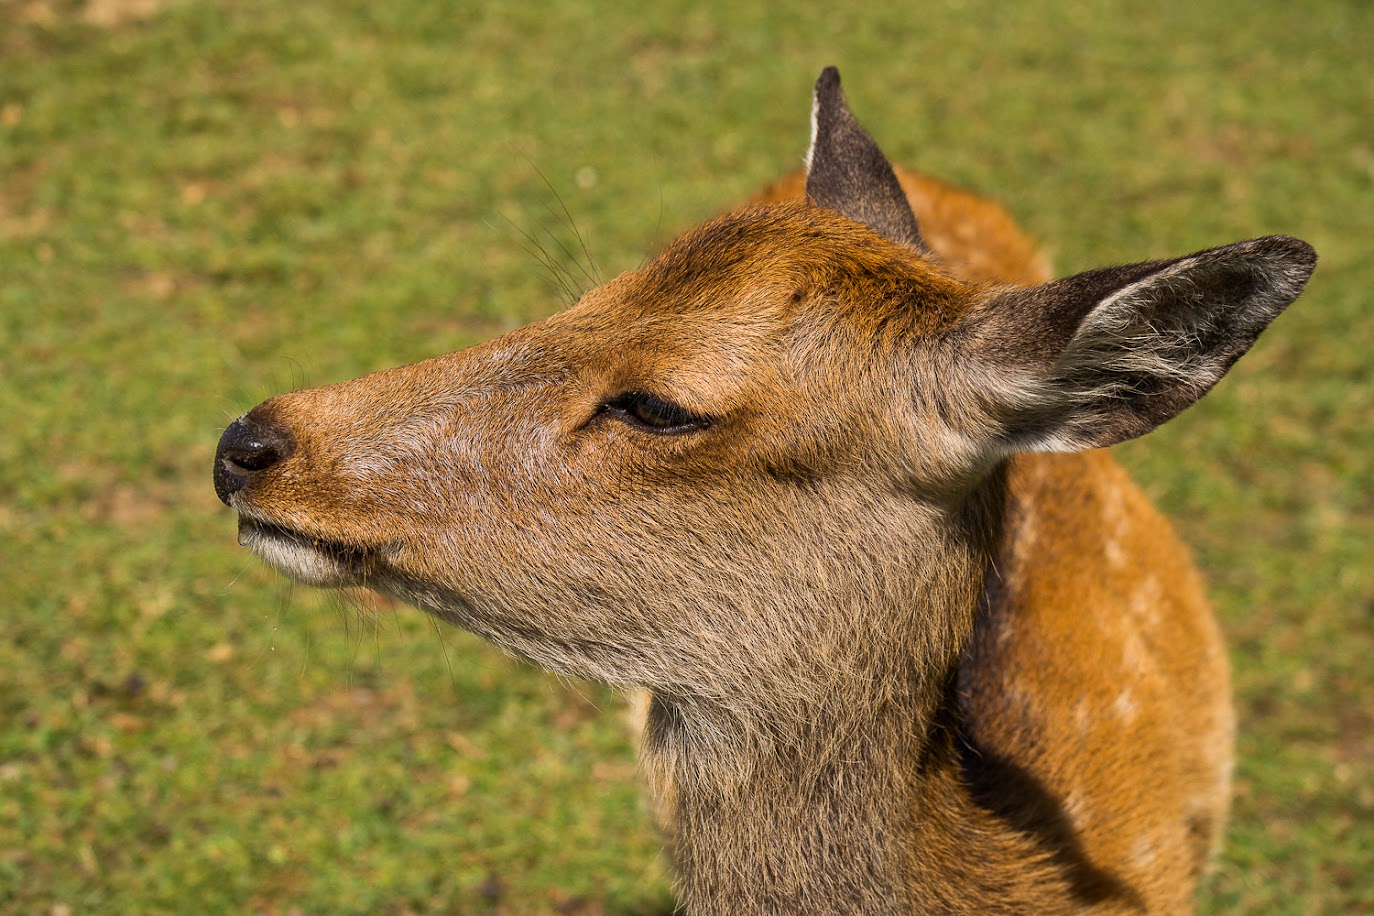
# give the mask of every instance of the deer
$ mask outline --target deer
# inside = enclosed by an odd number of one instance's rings
[[[815,82],[806,169],[672,241],[648,262],[589,291],[563,311],[477,346],[348,381],[274,396],[229,424],[218,444],[213,476],[218,497],[237,513],[238,542],[294,581],[327,588],[366,587],[395,597],[550,672],[616,687],[640,699],[639,752],[651,810],[664,831],[681,906],[689,913],[1172,913],[1188,911],[1225,828],[1235,728],[1226,651],[1195,563],[1167,522],[1106,449],[1163,424],[1201,398],[1305,287],[1316,252],[1298,238],[1270,235],[1177,257],[1050,278],[1046,260],[998,204],[890,163],[850,110],[834,67]]]

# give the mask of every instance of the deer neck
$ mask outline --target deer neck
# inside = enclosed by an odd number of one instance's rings
[[[957,755],[950,753],[948,722],[950,689],[961,650],[968,641],[990,550],[986,540],[995,527],[984,510],[1001,502],[996,492],[971,510],[967,536],[945,540],[948,554],[925,566],[939,573],[912,583],[900,612],[890,608],[872,619],[896,619],[885,645],[875,647],[863,673],[822,703],[785,723],[756,721],[696,702],[655,695],[650,704],[642,758],[663,821],[673,835],[673,857],[685,909],[695,914],[789,912],[895,913],[912,911],[928,808],[941,808],[936,817],[946,825],[968,802],[967,796],[948,797],[949,788],[958,784]]]
[[[884,721],[881,731],[854,736],[833,754],[823,751],[819,734],[810,747],[756,749],[751,759],[704,766],[689,760],[676,761],[669,779],[675,796],[668,807],[675,834],[674,858],[684,907],[693,914],[789,912],[892,913],[909,909],[905,884],[916,793],[896,758],[919,753],[919,742],[909,728],[904,736],[893,721]],[[653,729],[659,716],[678,718],[682,713],[656,701],[649,720]]]

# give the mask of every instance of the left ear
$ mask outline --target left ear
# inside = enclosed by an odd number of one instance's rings
[[[838,69],[827,66],[815,84],[812,118],[812,140],[807,156],[807,196],[818,206],[834,210],[860,223],[891,240],[925,252],[915,216],[889,162],[878,146],[850,112],[841,88]]]
[[[1108,446],[1146,433],[1198,401],[1248,349],[1268,324],[1299,295],[1315,267],[1317,254],[1307,243],[1291,237],[1271,236],[1216,248],[1173,260],[1096,270],[1035,287],[1001,293],[975,309],[957,334],[974,392],[1001,427],[1002,451],[1068,451]]]

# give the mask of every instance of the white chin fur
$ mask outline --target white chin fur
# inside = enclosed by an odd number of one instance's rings
[[[240,522],[239,543],[248,548],[273,567],[293,580],[316,587],[338,587],[350,584],[352,580],[350,570],[333,555],[294,537],[247,522]]]

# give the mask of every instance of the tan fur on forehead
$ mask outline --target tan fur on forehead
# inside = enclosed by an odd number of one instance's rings
[[[823,300],[833,307],[835,314],[859,325],[856,330],[871,330],[873,325],[924,335],[952,326],[967,308],[967,286],[914,251],[878,236],[862,225],[832,212],[799,202],[749,207],[711,220],[676,241],[637,275],[633,294],[646,310],[667,314],[689,314],[708,307],[713,311],[786,307],[807,300]]]

